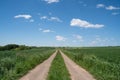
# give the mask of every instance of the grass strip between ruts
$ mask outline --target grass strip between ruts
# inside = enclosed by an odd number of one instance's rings
[[[47,80],[70,80],[70,76],[66,67],[63,59],[59,51],[58,52],[51,65],[48,75]]]

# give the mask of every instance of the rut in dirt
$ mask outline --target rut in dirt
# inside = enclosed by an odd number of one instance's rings
[[[63,58],[67,68],[70,74],[71,80],[95,80],[95,79],[91,74],[81,67],[79,66],[69,58],[61,51],[60,52]]]
[[[58,51],[56,49],[56,52],[52,54],[49,58],[42,63],[37,66],[26,74],[26,75],[19,79],[20,80],[46,80],[49,70],[50,67],[52,62],[56,55]]]

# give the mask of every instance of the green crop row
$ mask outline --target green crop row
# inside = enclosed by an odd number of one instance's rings
[[[47,80],[70,80],[70,76],[66,67],[63,59],[59,51],[58,52],[52,63],[51,68],[50,66],[50,70],[48,74]]]
[[[99,80],[120,80],[120,47],[97,47],[91,48],[87,47],[89,48],[69,48],[63,49],[63,52],[66,54],[73,60],[78,64],[87,70],[92,74],[93,74],[96,79]]]
[[[33,68],[38,64],[42,62],[50,56],[55,50],[54,48],[33,48],[35,49],[24,50],[20,51],[22,50],[5,51],[0,51],[0,80],[18,80],[18,78],[22,76],[26,73],[31,69]]]

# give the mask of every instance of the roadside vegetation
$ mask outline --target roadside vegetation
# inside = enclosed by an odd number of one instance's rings
[[[19,78],[20,77],[27,73],[27,72],[33,68],[37,65],[44,61],[46,59],[53,53],[54,53],[55,49],[55,48],[44,47],[36,48],[35,47],[33,48],[27,49],[29,48],[25,49],[25,48],[21,50],[22,49],[18,49],[21,47],[15,47],[17,48],[12,48],[12,50],[10,49],[11,50],[6,50],[0,51],[0,80],[18,80]]]
[[[65,54],[67,55],[74,61],[81,66],[87,70],[92,74],[93,74],[96,79],[99,80],[120,80],[120,47],[88,47],[84,48],[64,48],[62,49]]]
[[[70,80],[70,76],[66,67],[63,59],[59,51],[58,52],[51,65],[50,70],[48,74],[47,80]]]

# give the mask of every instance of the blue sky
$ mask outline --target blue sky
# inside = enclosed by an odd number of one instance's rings
[[[120,44],[120,0],[1,0],[0,3],[0,45],[13,44],[17,44],[24,45],[22,44],[33,46],[119,46]]]

